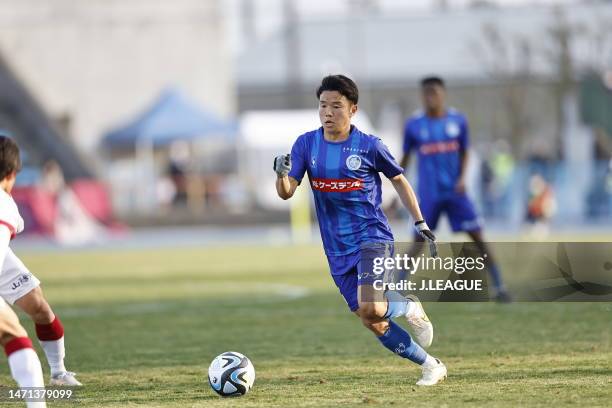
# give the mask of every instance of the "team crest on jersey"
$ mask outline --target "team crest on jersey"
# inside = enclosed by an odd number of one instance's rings
[[[453,138],[458,137],[460,133],[460,129],[458,124],[454,122],[450,121],[446,124],[446,132],[448,136]]]
[[[361,166],[362,161],[360,156],[358,155],[353,154],[353,155],[348,156],[346,160],[346,166],[351,170],[358,170]]]

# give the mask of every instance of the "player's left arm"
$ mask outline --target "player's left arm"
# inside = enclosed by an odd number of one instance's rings
[[[415,221],[419,221],[423,220],[423,218],[417,198],[415,193],[412,187],[409,182],[403,174],[398,174],[397,176],[390,178],[390,180],[399,197],[401,202],[409,212]]]
[[[425,239],[433,243],[435,240],[435,236],[429,229],[422,215],[416,195],[412,187],[404,175],[404,169],[398,165],[386,146],[379,139],[376,145],[375,166],[376,170],[383,173],[390,180],[403,204],[408,210],[415,221],[415,228],[419,234]]]
[[[377,139],[375,143],[374,168],[378,172],[382,172],[391,182],[398,194],[400,200],[416,221],[421,221],[423,218],[417,199],[416,195],[410,184],[404,175],[404,170],[396,161],[382,140]]]
[[[455,191],[459,193],[464,193],[466,190],[466,178],[468,163],[469,155],[468,151],[469,141],[469,130],[468,126],[467,119],[464,120],[460,126],[459,145],[459,150],[460,166],[459,175],[457,181],[455,185]]]
[[[430,252],[432,257],[437,257],[438,254],[435,235],[431,231],[423,218],[415,193],[410,184],[403,174],[398,175],[390,179],[402,202],[416,221],[414,225],[415,229],[422,239],[429,243]]]

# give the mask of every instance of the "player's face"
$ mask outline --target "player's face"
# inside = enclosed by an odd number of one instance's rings
[[[320,121],[325,131],[333,134],[345,132],[350,128],[350,123],[352,116],[357,112],[357,106],[351,102],[343,95],[336,91],[323,91],[320,96],[319,101],[319,113]]]
[[[430,84],[423,87],[422,92],[423,105],[427,111],[431,111],[436,112],[444,109],[445,104],[446,94],[445,90],[442,86],[438,85],[434,85]]]

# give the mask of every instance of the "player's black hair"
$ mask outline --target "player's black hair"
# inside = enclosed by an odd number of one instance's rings
[[[431,85],[437,85],[443,87],[441,88],[445,88],[445,84],[444,80],[440,77],[436,76],[430,76],[423,78],[421,81],[421,87],[423,87]]]
[[[21,168],[21,163],[19,149],[15,141],[11,138],[4,135],[0,135],[0,181],[15,171],[19,171]]]
[[[358,104],[359,94],[357,86],[353,80],[343,75],[337,74],[339,75],[331,75],[324,77],[316,93],[318,99],[324,91],[336,91],[345,97],[354,104]]]

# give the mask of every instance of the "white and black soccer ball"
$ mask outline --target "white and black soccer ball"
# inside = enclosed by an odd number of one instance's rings
[[[210,365],[208,373],[209,382],[214,391],[220,395],[225,397],[230,396],[240,396],[246,394],[252,387],[255,380],[255,370],[253,365],[249,359],[242,354],[235,352],[225,352],[216,357]]]

